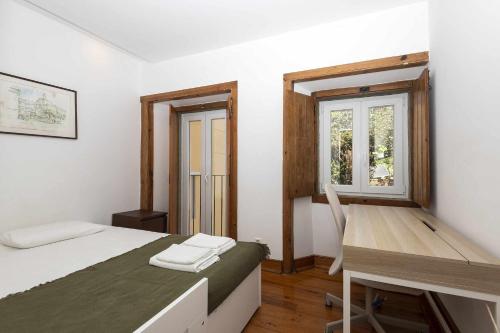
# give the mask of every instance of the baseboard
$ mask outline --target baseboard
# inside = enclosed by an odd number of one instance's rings
[[[303,270],[311,269],[315,267],[315,256],[313,255],[295,259],[294,262],[294,267],[296,272],[305,271]]]
[[[267,259],[262,262],[262,270],[274,273],[281,274],[283,271],[283,265],[281,260],[269,259]]]
[[[314,266],[317,268],[328,270],[329,270],[335,259],[335,258],[332,257],[315,255],[314,258]]]
[[[294,259],[294,271],[299,272],[309,269],[316,268],[327,270],[329,269],[335,259],[336,258],[331,257],[316,255],[312,255],[308,256]],[[262,270],[274,273],[281,274],[283,271],[283,265],[282,260],[268,259],[262,263]]]

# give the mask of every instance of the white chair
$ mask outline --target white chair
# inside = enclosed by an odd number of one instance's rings
[[[381,333],[385,332],[380,323],[385,323],[394,327],[399,327],[412,330],[419,332],[429,332],[428,325],[379,314],[373,312],[372,302],[373,300],[373,289],[388,291],[418,296],[423,294],[424,291],[415,289],[360,279],[352,278],[351,280],[356,283],[366,287],[365,300],[365,307],[364,309],[355,305],[351,305],[351,312],[355,314],[351,318],[351,322],[367,321],[372,325],[376,332]],[[342,248],[343,238],[346,221],[339,199],[332,185],[326,185],[325,191],[333,214],[336,225],[338,238],[337,240],[338,248],[337,252],[338,254],[329,270],[329,275],[336,275],[342,268],[343,257]],[[325,302],[328,307],[334,304],[343,308],[343,301],[340,297],[327,293],[325,297]],[[341,329],[343,325],[343,319],[326,324],[325,332],[330,333],[337,329]]]

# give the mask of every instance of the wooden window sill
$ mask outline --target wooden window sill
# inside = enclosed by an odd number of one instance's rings
[[[411,200],[374,197],[351,196],[339,195],[339,200],[342,205],[355,204],[373,205],[386,206],[411,207],[421,207]],[[324,194],[317,193],[312,196],[312,203],[321,203],[328,204],[327,196]]]

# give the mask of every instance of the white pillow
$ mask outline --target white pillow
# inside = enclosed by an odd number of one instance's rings
[[[100,232],[106,228],[102,225],[80,221],[69,221],[67,222],[60,222],[13,230],[1,233],[0,236],[0,243],[10,247],[21,248],[30,248],[70,239],[84,236]]]

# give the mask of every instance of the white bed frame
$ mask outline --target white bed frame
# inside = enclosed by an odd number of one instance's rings
[[[208,279],[204,278],[136,330],[135,333],[223,333],[236,333],[242,331],[255,312],[261,306],[261,265],[259,264],[240,284],[209,316],[207,315],[208,301]]]

